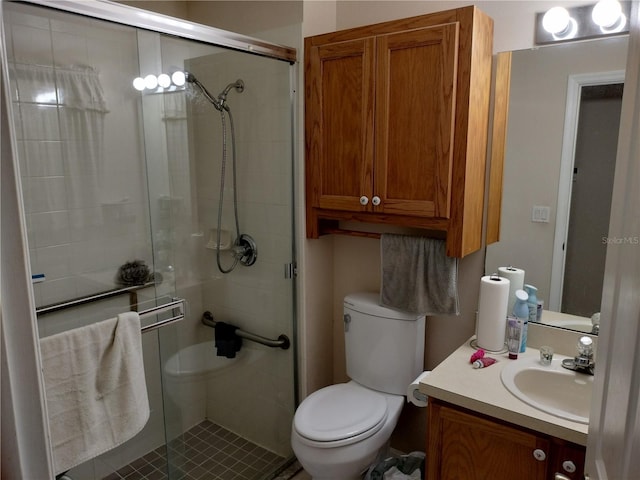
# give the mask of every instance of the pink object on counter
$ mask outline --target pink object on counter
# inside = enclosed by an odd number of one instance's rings
[[[473,362],[473,368],[478,369],[490,366],[497,362],[497,360],[493,358],[489,357],[484,357],[478,359]]]
[[[474,363],[475,361],[484,357],[485,355],[485,351],[482,349],[477,349],[472,355],[470,359],[470,363]]]

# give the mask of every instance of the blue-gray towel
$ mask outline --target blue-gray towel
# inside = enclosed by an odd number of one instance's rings
[[[381,237],[381,289],[380,304],[414,313],[429,315],[459,315],[459,304],[457,287],[458,267],[458,258],[446,257],[446,245],[444,240],[384,233]]]

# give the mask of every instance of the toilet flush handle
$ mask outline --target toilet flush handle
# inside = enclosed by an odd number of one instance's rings
[[[343,318],[344,324],[344,331],[347,332],[348,332],[349,329],[349,325],[351,321],[351,318],[350,314],[344,314]]]

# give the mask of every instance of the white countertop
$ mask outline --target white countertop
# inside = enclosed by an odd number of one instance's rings
[[[500,378],[500,373],[503,367],[516,360],[509,360],[507,354],[485,354],[498,360],[494,365],[480,369],[474,369],[468,360],[476,350],[467,342],[448,357],[420,382],[420,391],[431,397],[533,430],[586,446],[587,440],[588,425],[573,422],[551,415],[532,407],[518,399],[504,387]],[[528,348],[526,352],[519,354],[519,359],[533,356],[538,358],[540,352],[536,349]]]

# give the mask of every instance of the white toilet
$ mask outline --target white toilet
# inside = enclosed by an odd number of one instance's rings
[[[292,448],[300,463],[314,480],[344,480],[359,479],[364,471],[376,460],[378,453],[387,449],[390,436],[396,425],[405,401],[407,386],[423,371],[425,317],[378,305],[379,295],[372,293],[358,293],[346,296],[344,300],[344,325],[347,375],[351,378],[350,382],[326,387],[313,393],[300,404],[294,416],[292,432]]]

